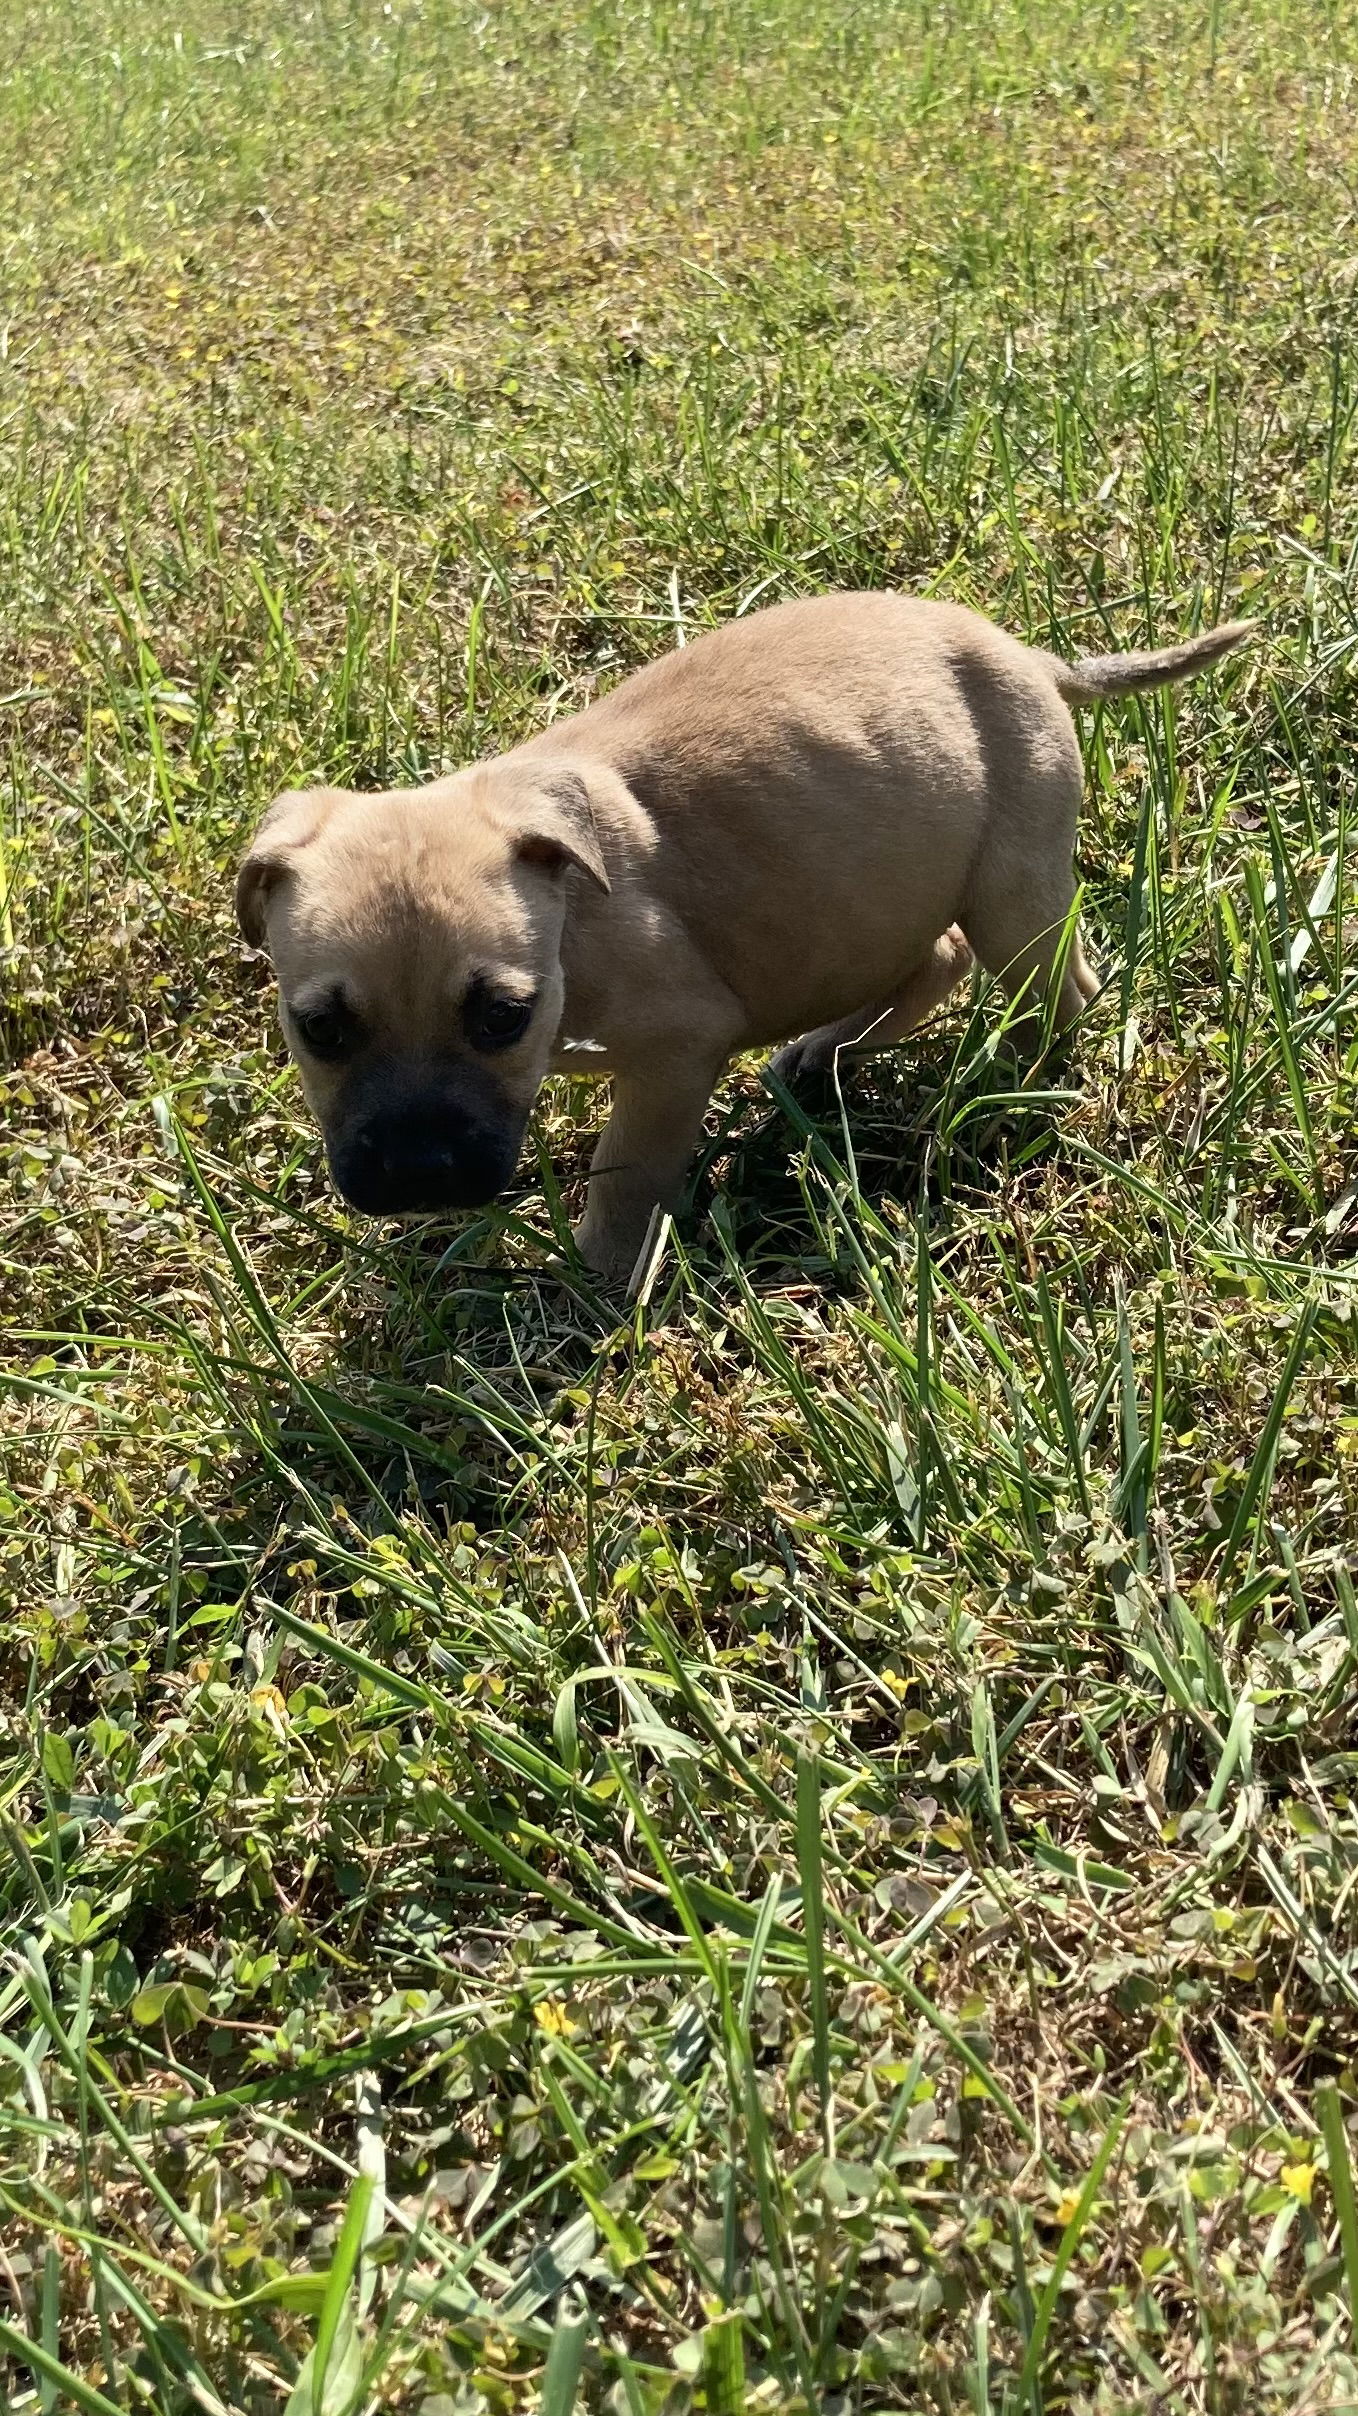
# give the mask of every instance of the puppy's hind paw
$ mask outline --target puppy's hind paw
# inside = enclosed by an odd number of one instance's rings
[[[820,1035],[813,1033],[782,1046],[769,1061],[767,1071],[791,1090],[812,1075],[824,1072],[830,1058],[822,1046]]]
[[[973,972],[977,960],[963,930],[955,923],[940,936],[933,949],[932,966],[934,975],[939,985],[939,999]]]

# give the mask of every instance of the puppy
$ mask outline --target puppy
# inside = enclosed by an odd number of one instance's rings
[[[1027,647],[965,608],[889,594],[847,593],[783,604],[737,621],[648,665],[582,712],[502,756],[417,789],[362,795],[322,789],[279,798],[240,867],[236,903],[246,939],[269,952],[280,984],[283,1025],[341,1192],[357,1209],[379,1216],[484,1205],[511,1181],[539,1084],[558,1069],[612,1076],[614,1106],[594,1156],[578,1244],[585,1261],[610,1280],[631,1273],[656,1207],[677,1201],[713,1086],[732,1054],[805,1035],[779,1062],[783,1071],[828,1062],[838,1049],[893,1047],[979,959],[1013,995],[1039,1007],[1053,974],[1055,1023],[1068,1024],[1098,990],[1077,938],[1066,942],[1083,769],[1069,707],[1168,684],[1209,668],[1249,633],[1239,621],[1162,652],[1065,661]]]

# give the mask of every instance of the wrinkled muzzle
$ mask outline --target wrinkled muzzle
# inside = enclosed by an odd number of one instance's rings
[[[327,1119],[326,1144],[331,1173],[344,1198],[357,1210],[376,1217],[485,1206],[502,1192],[514,1175],[528,1117],[508,1103],[490,1082],[460,1070],[401,1076],[371,1074],[341,1097]]]

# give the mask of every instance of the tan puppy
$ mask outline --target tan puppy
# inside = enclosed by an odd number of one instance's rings
[[[342,1193],[376,1216],[486,1203],[511,1180],[538,1085],[554,1069],[612,1075],[613,1112],[596,1150],[578,1243],[586,1260],[610,1279],[630,1274],[656,1207],[676,1202],[715,1080],[732,1054],[808,1034],[781,1064],[825,1063],[839,1047],[894,1045],[979,957],[1013,996],[1040,995],[1057,963],[1074,894],[1072,851],[1083,778],[1069,705],[1154,687],[1208,668],[1248,633],[1238,622],[1161,653],[1093,658],[1068,667],[959,607],[886,594],[850,593],[784,604],[735,622],[647,666],[594,704],[502,757],[414,790],[360,796],[325,789],[279,799],[239,871],[237,905],[246,938],[269,951],[282,989],[282,1021]],[[1066,957],[1053,1010],[1064,1025],[1097,993],[1077,937]]]

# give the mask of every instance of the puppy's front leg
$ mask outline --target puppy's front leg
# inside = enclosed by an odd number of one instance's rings
[[[656,1205],[669,1209],[677,1204],[711,1093],[727,1057],[724,1051],[718,1057],[665,1056],[648,1072],[620,1072],[615,1079],[613,1108],[592,1160],[587,1207],[575,1231],[575,1241],[586,1263],[609,1282],[624,1282],[634,1269]]]

